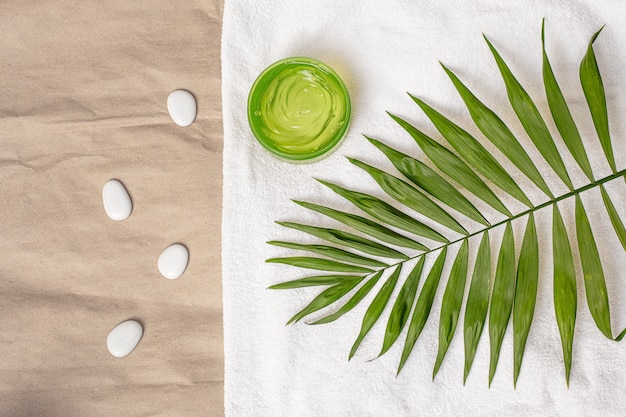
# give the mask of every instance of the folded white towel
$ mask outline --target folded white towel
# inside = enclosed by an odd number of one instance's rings
[[[544,114],[548,114],[541,78],[541,21],[545,16],[547,47],[555,73],[578,122],[598,175],[609,174],[578,82],[578,66],[592,34],[603,24],[608,24],[595,45],[608,96],[610,119],[618,167],[626,167],[625,79],[626,75],[626,8],[621,1],[595,1],[539,0],[520,2],[493,0],[468,1],[282,0],[226,0],[222,42],[224,135],[223,272],[225,349],[225,400],[227,416],[358,416],[479,415],[502,416],[552,415],[573,416],[617,416],[626,414],[626,343],[609,342],[597,329],[589,313],[580,276],[571,388],[565,386],[561,346],[552,303],[552,268],[548,256],[542,258],[537,305],[517,388],[513,389],[512,329],[509,324],[493,386],[488,390],[489,340],[486,326],[467,385],[463,387],[463,351],[462,318],[439,375],[430,381],[437,350],[439,313],[445,280],[440,286],[431,317],[401,375],[395,376],[406,329],[387,355],[368,363],[379,352],[386,322],[384,314],[349,363],[347,357],[373,292],[360,306],[337,321],[323,326],[283,325],[316,295],[318,288],[289,291],[265,290],[270,285],[305,275],[295,268],[263,263],[266,258],[288,255],[289,251],[264,244],[271,239],[312,242],[306,235],[277,226],[275,220],[334,226],[333,222],[290,203],[295,198],[356,212],[350,205],[311,178],[321,178],[386,198],[371,179],[343,157],[356,157],[380,167],[391,167],[384,157],[360,135],[365,133],[425,160],[416,145],[384,112],[398,113],[438,139],[435,129],[404,92],[416,94],[482,139],[438,61],[452,68],[482,100],[494,108],[521,139],[535,160],[538,155],[509,106],[502,81],[481,33],[488,35]],[[289,164],[272,157],[257,143],[249,128],[246,115],[247,96],[252,83],[264,68],[282,58],[298,55],[314,57],[332,66],[345,81],[351,94],[353,112],[350,130],[338,151],[316,164]],[[605,213],[596,189],[583,196],[605,264],[614,330],[626,324],[625,256]],[[551,211],[547,209],[537,216],[541,251],[550,254]],[[626,190],[622,180],[608,184],[620,213],[626,213]],[[585,180],[563,145],[558,143],[575,183],[580,184]],[[570,198],[561,205],[569,230],[573,232],[573,203]],[[518,250],[525,220],[514,223]],[[536,163],[549,181],[556,179],[543,161]],[[533,189],[525,178],[516,176],[526,191]],[[533,202],[543,201],[542,195],[528,191]],[[499,245],[491,247],[495,259]],[[548,124],[560,142],[551,120]],[[471,240],[474,253],[479,242]]]

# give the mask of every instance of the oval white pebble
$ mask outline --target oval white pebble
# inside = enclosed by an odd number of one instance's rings
[[[107,338],[107,346],[110,353],[115,357],[122,357],[126,356],[132,352],[138,344],[142,337],[143,333],[143,329],[141,324],[134,320],[128,320],[121,323],[111,330]]]
[[[129,195],[122,183],[117,180],[112,179],[105,183],[102,193],[104,208],[107,215],[114,220],[123,220],[129,217],[132,211],[132,203]]]
[[[184,127],[189,126],[195,119],[197,111],[197,105],[195,99],[192,94],[185,90],[175,90],[169,94],[167,101],[167,109],[173,121],[179,126]]]
[[[159,271],[165,278],[172,279],[176,279],[182,275],[186,268],[188,263],[189,255],[187,248],[180,244],[173,244],[163,251],[158,260],[158,267]]]

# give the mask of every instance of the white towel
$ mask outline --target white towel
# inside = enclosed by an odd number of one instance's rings
[[[516,391],[512,384],[512,325],[507,329],[494,382],[488,389],[489,339],[486,325],[471,373],[463,387],[463,311],[452,343],[436,380],[430,380],[437,351],[439,314],[445,279],[440,285],[429,321],[402,373],[395,378],[406,329],[387,355],[367,363],[379,353],[390,304],[350,362],[346,359],[374,291],[355,309],[334,323],[313,327],[302,323],[285,327],[285,322],[321,290],[317,288],[281,291],[266,290],[269,285],[307,275],[296,268],[264,263],[265,259],[294,253],[265,243],[273,239],[308,242],[316,240],[273,223],[279,220],[338,227],[334,222],[291,203],[292,197],[357,213],[356,209],[311,178],[322,178],[389,200],[370,178],[343,157],[356,157],[395,173],[383,156],[361,136],[365,133],[424,160],[422,153],[410,137],[384,113],[390,111],[405,117],[437,140],[442,140],[406,92],[417,95],[469,130],[490,150],[495,150],[473,125],[463,103],[437,61],[445,63],[514,130],[549,183],[559,183],[522,129],[508,103],[502,80],[482,34],[487,34],[543,113],[548,114],[541,76],[541,21],[545,16],[547,48],[554,70],[577,121],[598,177],[609,174],[578,80],[578,66],[593,32],[607,24],[594,45],[608,95],[608,107],[618,168],[626,168],[626,89],[626,8],[621,1],[538,0],[515,2],[496,0],[463,1],[289,0],[225,0],[222,46],[224,139],[223,237],[223,275],[225,350],[225,404],[227,416],[460,416],[464,415],[513,416],[626,416],[626,343],[611,342],[601,335],[588,311],[581,276],[578,281],[578,309],[570,390],[565,383],[561,346],[552,303],[551,212],[549,208],[537,215],[542,257],[537,306]],[[334,154],[314,164],[290,164],[274,158],[257,143],[248,126],[246,106],[250,86],[265,67],[288,56],[309,56],[330,64],[346,82],[352,98],[352,122],[345,140]],[[583,195],[603,258],[610,299],[614,333],[626,326],[626,259],[599,198],[598,189]],[[576,185],[586,180],[567,152],[549,116],[546,119]],[[622,216],[626,211],[626,189],[622,180],[607,185]],[[562,212],[573,243],[573,200],[561,202]],[[514,175],[535,203],[545,199],[521,175]],[[525,223],[522,219],[514,224],[518,252]],[[492,253],[495,261],[502,230],[492,233]],[[474,254],[479,241],[470,242]]]

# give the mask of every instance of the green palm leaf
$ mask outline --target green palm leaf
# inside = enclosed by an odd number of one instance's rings
[[[584,282],[586,291],[587,303],[592,316],[597,326],[604,335],[609,339],[613,339],[611,327],[611,323],[608,296],[605,279],[600,257],[588,218],[580,197],[576,194],[576,225],[577,237],[584,277]],[[626,332],[626,329],[615,339],[620,341]]]
[[[410,96],[421,108],[444,138],[450,143],[461,157],[474,169],[479,172],[507,193],[528,206],[532,208],[532,203],[513,179],[493,156],[474,138],[470,134],[425,103],[416,97]]]
[[[511,216],[510,212],[487,185],[459,158],[451,152],[427,136],[410,124],[397,116],[391,114],[389,115],[409,133],[432,162],[441,170],[467,189],[476,196],[500,212],[507,216]]]
[[[550,198],[555,198],[545,181],[532,161],[517,139],[496,113],[483,104],[460,80],[456,75],[445,66],[441,64],[444,70],[450,78],[461,97],[465,103],[472,118],[476,125],[486,137],[521,171]]]
[[[560,134],[569,150],[576,161],[590,181],[594,181],[594,178],[589,160],[585,151],[580,134],[555,77],[545,49],[545,28],[543,23],[542,26],[543,75],[543,77],[547,100],[554,121]]]
[[[350,360],[356,352],[360,344],[365,337],[377,321],[381,315],[390,298],[392,292],[399,278],[401,270],[401,265],[398,265],[387,280],[368,308],[364,316],[361,329],[352,347],[349,356]]]
[[[302,244],[279,241],[269,241],[268,244],[291,249],[313,252],[332,258],[351,263],[373,267],[381,267],[383,268],[388,266],[388,264],[381,262],[377,260],[365,257],[337,248],[324,245],[318,245]]]
[[[593,48],[593,44],[604,27],[604,26],[594,34],[591,39],[588,46],[587,51],[581,63],[579,72],[582,88],[590,110],[595,128],[608,162],[613,172],[617,172],[611,142],[608,119],[605,91]]]
[[[508,325],[512,309],[515,292],[516,277],[515,272],[515,251],[514,240],[511,223],[507,223],[500,250],[495,276],[490,306],[489,319],[490,353],[489,385],[491,385],[496,369],[504,334]]]
[[[554,276],[553,282],[554,304],[556,318],[561,338],[564,361],[566,382],[569,387],[569,382],[572,360],[572,352],[574,331],[577,307],[577,293],[576,276],[570,243],[564,223],[557,204],[553,204],[553,254]]]
[[[321,258],[309,257],[286,257],[284,258],[272,258],[265,261],[269,263],[279,263],[304,268],[335,272],[339,272],[362,273],[366,274],[374,271],[370,269],[359,266],[347,264],[331,260]]]
[[[439,233],[415,219],[407,215],[385,202],[377,198],[361,193],[349,190],[339,186],[322,180],[317,180],[364,211],[373,217],[387,224],[418,235],[443,243],[447,243],[450,241]]]
[[[418,212],[444,226],[459,233],[467,235],[467,231],[460,223],[423,193],[406,182],[372,166],[352,158],[349,158],[350,162],[367,172],[380,186],[386,193],[400,203]]]
[[[367,139],[384,153],[398,170],[410,180],[431,195],[473,220],[486,226],[491,225],[468,199],[442,177],[433,170],[421,162],[402,153],[372,138]]]
[[[463,383],[465,383],[469,374],[483,329],[487,314],[489,302],[489,287],[491,271],[491,255],[489,239],[489,235],[486,231],[482,237],[477,256],[467,301],[464,322],[465,359]]]
[[[363,298],[365,298],[383,275],[383,271],[380,271],[367,280],[365,284],[359,288],[355,294],[338,310],[334,313],[308,324],[322,324],[334,321],[348,312],[358,305]]]
[[[429,317],[432,306],[442,273],[447,253],[445,246],[433,265],[426,280],[418,298],[409,326],[405,343],[397,372],[399,374],[406,362]]]
[[[312,276],[308,277],[276,284],[267,288],[272,289],[289,289],[316,286],[325,286],[337,284],[349,281],[360,281],[364,278],[362,276],[340,275],[321,275],[319,276]]]
[[[421,275],[425,261],[425,257],[421,257],[417,264],[407,278],[397,298],[392,310],[388,321],[382,348],[379,356],[382,356],[396,341],[407,321],[414,301]]]
[[[487,43],[495,59],[502,76],[504,80],[509,100],[514,110],[528,135],[542,155],[569,189],[572,190],[573,186],[569,177],[566,169],[549,131],[543,119],[536,106],[528,94],[514,76],[505,62],[490,41],[485,37]]]
[[[311,203],[300,201],[292,200],[297,204],[308,209],[322,214],[359,231],[384,242],[399,246],[424,251],[429,249],[426,246],[368,219],[349,213],[343,212]],[[330,240],[331,242],[340,243],[334,240]]]
[[[626,252],[626,228],[623,223],[608,194],[603,184],[601,184],[600,187],[602,198],[610,218],[611,222],[622,245],[622,246]]]
[[[533,214],[531,213],[528,219],[518,263],[517,276],[517,282],[514,301],[513,310],[514,352],[514,386],[516,386],[520,371],[526,343],[532,322],[535,306],[539,274],[539,248],[536,228]]]
[[[513,382],[516,387],[533,319],[539,282],[539,258],[541,248],[534,213],[552,207],[552,260],[554,310],[561,341],[566,382],[569,387],[577,309],[577,276],[569,236],[557,203],[575,198],[575,226],[587,301],[593,319],[603,335],[612,340],[623,340],[626,329],[613,338],[606,279],[601,256],[580,195],[598,187],[610,221],[622,245],[626,251],[626,231],[623,214],[615,206],[605,184],[626,176],[626,169],[617,170],[611,145],[605,93],[592,45],[600,32],[594,33],[580,67],[581,83],[601,145],[613,172],[603,178],[595,179],[586,149],[572,113],[558,83],[546,51],[545,32],[542,24],[541,40],[543,84],[550,113],[565,144],[589,182],[575,189],[542,115],[490,41],[487,42],[504,81],[510,104],[530,139],[553,170],[570,190],[556,197],[539,172],[525,150],[528,144],[518,140],[496,113],[480,101],[449,69],[442,65],[465,104],[475,125],[549,200],[533,206],[511,171],[474,136],[420,99],[411,96],[451,147],[447,149],[401,118],[391,115],[414,140],[429,160],[428,164],[372,138],[366,137],[399,171],[398,176],[357,159],[349,158],[349,162],[367,173],[379,186],[379,194],[394,199],[390,204],[375,193],[358,192],[327,181],[319,181],[356,206],[372,219],[307,202],[295,201],[299,205],[340,223],[348,231],[290,222],[277,223],[308,234],[335,245],[307,244],[276,240],[268,242],[274,246],[321,255],[271,258],[267,262],[327,271],[326,275],[309,276],[273,285],[270,289],[287,289],[318,286],[327,287],[288,322],[295,322],[330,305],[342,305],[310,324],[330,323],[351,311],[371,293],[383,277],[389,274],[366,310],[359,333],[350,351],[350,359],[390,304],[380,355],[386,354],[408,326],[397,373],[403,369],[430,316],[436,293],[442,278],[447,281],[439,314],[439,343],[433,371],[434,379],[451,345],[464,303],[464,383],[468,377],[488,315],[490,347],[489,385],[494,378],[508,324],[513,321]],[[504,226],[491,295],[489,289],[492,268],[490,243],[491,229]],[[528,218],[517,260],[513,223],[524,217]],[[479,199],[506,217],[492,224],[478,207]],[[418,289],[427,259],[438,250],[438,255],[418,294]],[[449,272],[443,274],[448,248],[453,245],[459,247]],[[524,211],[512,214],[504,204],[514,198],[528,206]],[[470,257],[469,240],[480,235],[482,240],[474,259]],[[464,296],[468,266],[474,264],[467,301]],[[407,236],[404,231],[430,239],[429,247]],[[485,181],[505,191],[502,202]],[[401,272],[406,262],[415,262],[415,267],[405,275]],[[461,193],[446,177],[465,188],[468,193]],[[398,293],[394,290],[401,279],[403,283]]]
[[[368,254],[396,259],[408,259],[407,255],[373,241],[361,237],[350,233],[344,232],[338,230],[305,225],[291,222],[276,222],[279,224],[286,227],[302,231],[309,234],[330,242],[347,246]]]
[[[468,241],[464,240],[453,264],[443,297],[440,317],[439,332],[439,345],[438,352],[433,371],[433,380],[439,370],[454,335],[461,309],[466,278],[468,265]]]
[[[357,280],[348,280],[339,283],[325,290],[321,293],[309,304],[290,319],[287,323],[288,324],[299,321],[306,316],[319,310],[333,303],[350,292],[353,288],[357,286],[361,279]]]

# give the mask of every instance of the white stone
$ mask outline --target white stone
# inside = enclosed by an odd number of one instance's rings
[[[175,90],[169,94],[167,101],[167,109],[173,121],[179,126],[184,127],[189,126],[195,119],[197,111],[197,105],[195,99],[192,94],[185,90]]]
[[[165,249],[159,257],[158,262],[158,267],[159,271],[165,278],[172,279],[176,279],[182,275],[186,268],[188,263],[189,255],[187,248],[180,244],[173,244]]]
[[[141,324],[134,320],[128,320],[121,323],[111,330],[107,338],[107,346],[110,353],[115,357],[122,357],[126,356],[132,352],[138,344],[142,337],[143,333],[143,329]]]
[[[122,183],[117,180],[112,179],[105,183],[102,193],[104,208],[107,215],[114,220],[123,220],[129,217],[132,211],[132,203],[129,195]]]

